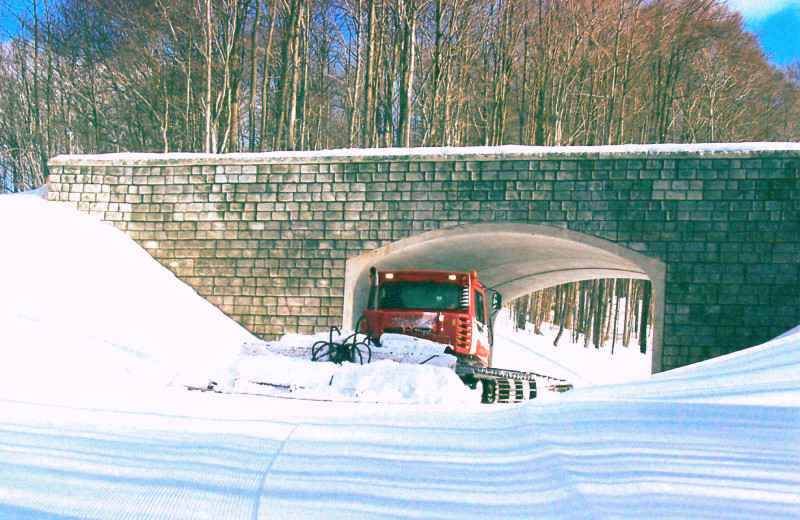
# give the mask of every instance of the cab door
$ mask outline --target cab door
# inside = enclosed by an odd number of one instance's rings
[[[487,317],[484,291],[476,286],[473,290],[474,314],[474,325],[473,336],[474,340],[472,353],[478,357],[483,363],[490,364],[491,352],[491,347],[489,326],[487,322]]]

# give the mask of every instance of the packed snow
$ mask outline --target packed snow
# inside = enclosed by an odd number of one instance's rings
[[[225,379],[225,369],[234,362],[243,342],[257,339],[185,285],[120,231],[68,206],[49,202],[30,195],[0,196],[0,242],[3,248],[0,271],[4,273],[0,307],[4,362],[0,367],[0,375],[5,383],[23,387],[25,393],[50,387],[95,389],[97,379],[127,387],[137,384],[174,382],[190,385],[206,385],[209,379]]]
[[[621,518],[796,519],[800,515],[800,330],[796,329],[771,342],[724,357],[650,377],[638,374],[626,383],[604,384],[583,367],[552,361],[588,381],[582,388],[520,405],[480,405],[439,393],[448,383],[438,379],[449,367],[412,364],[435,346],[423,345],[389,346],[371,366],[335,367],[306,359],[315,337],[290,337],[271,344],[261,343],[194,293],[118,231],[72,209],[28,196],[0,196],[0,272],[5,273],[0,298],[0,518],[8,519],[439,518],[497,518],[576,519]],[[294,374],[286,383],[298,392],[303,377],[315,393],[339,373],[334,403],[288,395],[259,395],[190,391],[185,386],[206,386],[211,380],[234,391],[268,377],[280,363],[297,365],[277,372]],[[512,342],[526,344],[528,332],[506,334]]]
[[[338,365],[328,362],[312,362],[312,348],[321,342],[340,343],[354,337],[351,331],[324,332],[311,336],[288,334],[276,341],[247,343],[232,368],[232,377],[227,385],[216,385],[217,391],[335,401],[380,402],[395,403],[468,404],[480,401],[480,392],[466,388],[453,370],[455,357],[444,353],[445,345],[396,334],[385,334],[378,345],[366,343],[364,336],[358,336],[362,341],[360,356],[364,363],[345,363]]]

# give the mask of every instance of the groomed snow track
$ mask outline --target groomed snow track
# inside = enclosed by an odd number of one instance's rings
[[[186,391],[180,384],[200,386],[236,357],[236,350],[249,336],[208,305],[191,305],[197,295],[174,286],[176,279],[153,272],[157,266],[139,250],[134,263],[120,236],[87,234],[78,247],[75,234],[90,222],[39,204],[34,208],[0,196],[0,216],[15,226],[0,226],[0,271],[8,274],[0,298],[0,518],[16,520],[141,519],[482,519],[641,519],[786,520],[800,518],[800,332],[722,358],[653,376],[642,382],[573,390],[548,401],[513,406],[409,405],[330,403]],[[158,305],[182,311],[171,316]],[[465,388],[451,371],[457,390]]]

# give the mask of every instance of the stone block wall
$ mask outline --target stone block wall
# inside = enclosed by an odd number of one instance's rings
[[[375,155],[341,152],[327,154],[64,156],[51,160],[50,197],[96,215],[122,229],[203,296],[257,335],[270,339],[287,332],[313,333],[341,323],[345,260],[421,232],[474,222],[524,222],[561,227],[609,240],[667,263],[664,328],[663,363],[665,370],[760,343],[800,323],[800,147],[789,146],[760,150],[716,148],[579,149],[486,149],[450,153],[438,151],[400,151]]]

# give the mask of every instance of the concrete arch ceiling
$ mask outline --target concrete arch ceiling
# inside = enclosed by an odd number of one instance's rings
[[[397,269],[420,269],[466,271],[476,270],[483,284],[498,291],[506,301],[545,287],[581,280],[613,277],[648,279],[653,283],[654,299],[652,373],[662,371],[663,326],[664,322],[666,264],[607,240],[561,228],[523,223],[479,223],[439,229],[400,240],[348,260],[346,265],[342,324],[351,330],[366,305],[369,288],[369,268],[374,267],[380,270]]]
[[[466,271],[477,270],[481,282],[501,293],[505,302],[533,291],[567,282],[600,278],[639,278],[653,281],[657,294],[663,283],[665,268],[661,262],[606,240],[556,227],[517,223],[483,223],[440,229],[403,239],[358,257],[348,260],[345,284],[345,326],[358,316],[366,303],[365,295],[368,290],[368,270],[373,266],[380,270],[393,269],[420,269]]]
[[[500,292],[507,301],[536,290],[572,281],[599,278],[647,278],[646,272],[628,260],[588,245],[549,236],[496,232],[492,233],[464,235],[435,240],[409,248],[376,263],[378,269],[421,269],[467,271],[476,270],[484,284]]]

